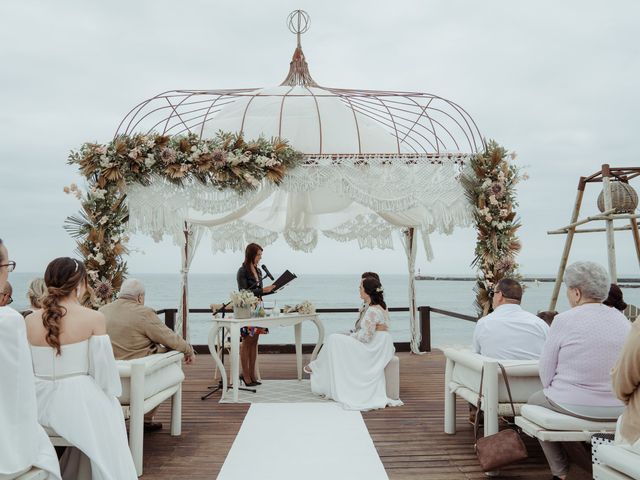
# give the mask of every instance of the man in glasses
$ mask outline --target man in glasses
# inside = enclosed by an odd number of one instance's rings
[[[27,340],[25,323],[21,314],[3,303],[0,307],[0,380],[0,444],[0,478],[15,478],[35,465],[45,471],[49,480],[60,480],[59,464],[55,451],[47,435],[37,420],[37,408],[34,377],[31,365],[31,355]],[[7,248],[0,239],[0,290],[4,302],[6,297],[5,290],[9,273],[15,269],[15,262],[9,260]]]
[[[12,303],[13,302],[12,295],[13,292],[11,284],[7,281],[6,283],[5,281],[5,285],[0,291],[0,307],[8,305]]]
[[[549,326],[537,316],[522,309],[520,305],[523,292],[522,286],[515,280],[508,278],[504,278],[494,287],[492,303],[494,311],[477,321],[473,336],[473,348],[475,352],[485,356],[497,359],[520,360],[535,360],[539,358],[549,330]]]

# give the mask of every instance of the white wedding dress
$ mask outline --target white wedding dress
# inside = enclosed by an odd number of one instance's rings
[[[402,405],[401,400],[393,400],[387,397],[384,369],[394,355],[395,350],[391,336],[387,331],[376,331],[376,324],[388,324],[388,312],[377,306],[371,306],[364,313],[360,328],[355,332],[348,335],[336,333],[329,336],[316,360],[310,363],[311,375],[311,388],[313,393],[324,396],[342,404],[345,409],[354,410],[369,410]]]
[[[100,335],[75,343],[62,346],[62,354],[58,356],[53,348],[46,346],[31,346],[40,424],[53,430],[76,447],[67,450],[61,460],[62,479],[93,480],[136,480],[137,476],[128,445],[122,408],[117,398],[121,393],[121,384],[108,335]]]
[[[47,479],[60,479],[60,472],[56,453],[45,431],[38,423],[38,415],[34,379],[24,319],[18,312],[9,307],[0,307],[0,479],[13,478],[20,472],[26,471],[32,466],[36,466],[48,472]]]

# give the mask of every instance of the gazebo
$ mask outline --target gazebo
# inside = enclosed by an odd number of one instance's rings
[[[341,242],[357,241],[361,248],[393,248],[393,235],[398,232],[407,255],[412,352],[419,353],[420,333],[416,318],[414,271],[419,231],[428,260],[433,256],[428,236],[434,232],[450,234],[456,226],[468,226],[472,224],[471,208],[460,181],[467,159],[484,148],[483,138],[471,116],[459,105],[436,95],[414,92],[359,90],[319,86],[311,76],[299,39],[309,28],[309,16],[298,9],[288,17],[289,28],[298,38],[287,76],[280,85],[266,88],[217,90],[177,90],[161,93],[137,105],[125,116],[115,135],[156,132],[171,136],[191,133],[206,138],[219,131],[236,132],[248,138],[275,137],[287,140],[292,147],[304,154],[302,165],[288,171],[280,185],[262,182],[249,192],[213,189],[195,182],[179,186],[157,176],[147,185],[133,184],[126,186],[130,231],[150,235],[158,241],[165,235],[171,235],[181,251],[181,300],[176,328],[187,335],[188,291],[188,274],[193,255],[205,232],[209,232],[213,251],[241,250],[249,241],[267,245],[282,237],[294,249],[309,252],[316,246],[319,234]]]

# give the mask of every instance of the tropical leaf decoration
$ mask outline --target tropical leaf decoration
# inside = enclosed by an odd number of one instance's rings
[[[114,298],[127,274],[126,254],[128,238],[127,233],[128,211],[125,188],[129,184],[149,185],[153,177],[161,177],[172,183],[183,186],[198,182],[221,190],[232,189],[241,194],[259,187],[265,182],[280,184],[288,170],[302,163],[303,155],[289,146],[286,141],[278,138],[268,140],[262,137],[248,142],[239,134],[218,132],[213,139],[202,139],[193,134],[172,137],[155,134],[120,135],[107,144],[85,143],[77,150],[70,153],[68,163],[77,166],[87,182],[87,190],[82,192],[74,183],[64,189],[66,193],[75,195],[81,202],[82,207],[79,213],[66,219],[65,228],[76,240],[78,252],[84,259],[90,279],[95,307],[103,305]]]
[[[516,186],[519,182],[528,178],[526,174],[521,174],[520,169],[512,163],[516,157],[515,153],[508,153],[505,149],[492,140],[487,143],[484,151],[472,157],[470,164],[471,174],[463,176],[462,180],[468,200],[472,204],[477,233],[475,256],[471,266],[478,270],[476,285],[474,289],[476,295],[475,306],[479,317],[492,312],[490,292],[500,279],[507,277],[519,279],[517,256],[521,248],[520,241],[516,234],[521,225],[515,210],[518,206]]]

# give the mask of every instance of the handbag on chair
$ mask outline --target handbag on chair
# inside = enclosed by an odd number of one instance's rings
[[[484,377],[484,366],[481,372],[481,376],[476,415],[474,423],[474,433],[475,443],[474,448],[483,472],[494,471],[513,463],[526,459],[528,455],[526,448],[518,432],[514,429],[508,428],[489,436],[478,438],[479,422],[479,414],[481,410],[483,375]],[[497,363],[501,370],[509,398],[514,417],[516,413],[510,389],[507,373],[503,365]]]

